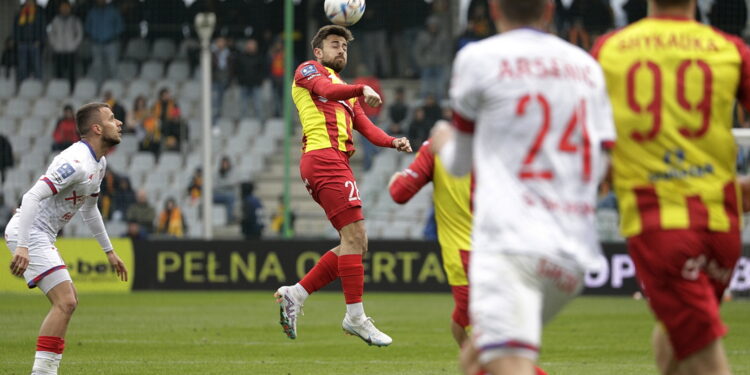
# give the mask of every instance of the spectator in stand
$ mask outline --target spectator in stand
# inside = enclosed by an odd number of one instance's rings
[[[139,151],[147,151],[153,153],[155,157],[159,156],[161,151],[162,133],[160,120],[156,116],[149,114],[144,120],[141,125],[139,133],[141,134],[140,138],[139,147]]]
[[[387,33],[386,34],[385,2],[381,0],[368,2],[366,11],[363,16],[357,27],[360,32],[357,38],[361,38],[361,43],[354,44],[358,50],[362,50],[361,59],[366,65],[366,69],[374,76],[386,78],[391,76],[390,55],[388,48]]]
[[[420,69],[420,96],[423,98],[430,94],[434,94],[439,101],[445,96],[445,90],[447,82],[447,75],[451,57],[451,44],[448,36],[443,30],[438,17],[430,16],[427,21],[425,30],[421,31],[417,38],[413,48],[414,57]]]
[[[396,66],[401,78],[417,78],[419,69],[413,54],[410,52],[420,31],[424,26],[425,20],[429,10],[429,5],[424,1],[413,1],[407,6],[402,5],[403,0],[381,0],[387,2],[386,10],[389,23],[388,30],[394,33],[392,40],[393,46],[391,53],[395,55]]]
[[[430,122],[426,119],[425,115],[425,111],[423,107],[419,107],[414,110],[412,121],[409,126],[408,133],[408,137],[411,142],[416,145],[420,145],[429,137],[430,131],[435,122]]]
[[[119,9],[123,20],[124,28],[123,34],[120,36],[126,39],[137,38],[141,36],[141,24],[144,20],[145,16],[145,4],[140,0],[119,0]]]
[[[187,226],[180,208],[176,203],[175,199],[170,197],[165,203],[164,209],[160,215],[157,229],[157,233],[177,238],[183,238],[187,230]]]
[[[709,17],[711,25],[727,33],[742,37],[742,35],[747,23],[748,13],[747,4],[745,0],[716,0],[711,8]]]
[[[224,205],[226,207],[227,223],[231,224],[235,222],[235,218],[234,211],[236,199],[236,192],[235,190],[237,183],[232,165],[230,160],[227,156],[223,156],[220,162],[219,168],[214,178],[213,202]]]
[[[148,234],[153,233],[154,229],[154,222],[156,215],[155,209],[148,201],[147,193],[143,189],[139,189],[136,195],[136,202],[129,206],[126,212],[126,220],[130,223],[135,223]]]
[[[53,140],[52,151],[60,151],[65,149],[74,143],[79,141],[80,137],[77,130],[76,121],[74,111],[72,105],[64,105],[63,117],[58,120],[53,135]]]
[[[136,200],[135,194],[131,186],[129,178],[122,176],[117,180],[117,188],[113,200],[112,216],[113,220],[122,220],[125,216],[129,207],[134,204],[135,204]]]
[[[284,51],[283,44],[280,38],[278,36],[269,49],[270,69],[270,75],[273,89],[274,97],[272,101],[274,105],[274,116],[277,117],[281,116],[284,81]]]
[[[370,73],[366,65],[360,64],[357,68],[357,77],[352,84],[370,86],[381,98],[382,104],[377,107],[372,107],[365,102],[364,96],[360,96],[358,100],[366,116],[376,125],[386,99],[382,93],[379,79]],[[364,137],[359,137],[362,148],[364,152],[363,167],[365,171],[369,170],[372,164],[372,160],[380,149]]]
[[[11,207],[5,204],[4,195],[0,195],[0,232],[4,233],[7,225],[14,213],[14,209]]]
[[[187,129],[182,120],[180,109],[167,88],[162,88],[159,92],[159,96],[152,109],[152,116],[156,119],[159,124],[159,129],[164,140],[164,146],[165,150],[174,151],[179,151],[181,147],[181,142],[187,138]]]
[[[140,95],[135,98],[130,112],[127,113],[126,122],[123,126],[123,131],[129,133],[137,133],[139,140],[142,140],[143,136],[143,123],[149,115],[149,110],[145,96]]]
[[[17,47],[17,82],[19,83],[30,76],[40,80],[42,79],[42,48],[44,43],[46,22],[44,16],[43,9],[36,4],[36,0],[26,0],[24,4],[15,18],[13,32],[14,40]]]
[[[241,211],[243,212],[241,226],[242,232],[246,239],[259,239],[265,226],[264,221],[264,212],[262,203],[254,194],[254,184],[251,182],[246,182],[241,185],[242,199],[243,206]]]
[[[144,15],[144,19],[148,24],[149,28],[148,33],[148,37],[152,39],[159,38],[169,38],[175,40],[181,39],[182,35],[182,25],[187,22],[187,9],[184,0],[146,0],[143,5]],[[191,24],[193,19],[188,20]]]
[[[197,167],[194,172],[189,183],[187,190],[190,201],[192,205],[198,204],[202,193],[203,178],[202,169],[201,167]]]
[[[122,105],[114,98],[112,93],[109,89],[103,93],[103,102],[109,105],[116,119],[123,119],[123,121],[127,121],[127,115],[126,111]],[[122,126],[123,132],[130,128],[124,122]]]
[[[240,86],[242,99],[242,117],[247,116],[247,110],[252,104],[254,116],[263,123],[267,117],[263,102],[262,87],[263,81],[268,74],[266,59],[260,54],[258,43],[255,39],[250,39],[246,41],[243,52],[238,57],[236,66],[237,74],[237,79]]]
[[[439,119],[443,118],[443,109],[437,101],[435,97],[431,95],[427,95],[424,100],[422,107],[424,109],[425,115],[426,120],[432,125]]]
[[[0,59],[0,64],[5,70],[4,74],[5,78],[10,78],[12,72],[17,66],[18,57],[15,43],[13,37],[7,37],[5,41],[2,53],[2,57]]]
[[[119,177],[112,169],[108,167],[102,180],[100,187],[99,199],[98,204],[99,204],[102,216],[106,220],[110,220],[112,216],[112,210],[114,198],[117,192],[118,181]]]
[[[399,128],[403,128],[404,122],[408,114],[409,109],[405,99],[405,92],[403,86],[398,86],[395,90],[395,96],[393,102],[388,109],[389,113],[389,119],[391,124],[397,124]]]
[[[283,195],[279,196],[277,209],[273,216],[271,220],[271,229],[279,235],[282,236],[284,235],[283,231],[285,219],[285,210],[284,199]],[[294,236],[294,224],[296,219],[296,215],[294,211],[290,210],[290,215],[289,230],[287,234],[290,236]]]
[[[215,123],[221,115],[223,103],[223,96],[230,85],[233,77],[234,61],[234,56],[228,45],[227,39],[223,37],[217,37],[212,48],[212,89],[213,111],[213,122]]]
[[[5,170],[14,166],[14,158],[13,153],[12,146],[8,139],[5,135],[0,134],[0,182],[5,182]]]
[[[59,14],[55,16],[47,30],[49,42],[54,54],[55,68],[55,74],[56,78],[65,78],[69,81],[71,91],[75,87],[76,71],[75,61],[77,51],[83,39],[83,27],[79,18],[71,13],[71,6],[69,2],[65,1],[59,4]],[[115,118],[124,118],[115,113]]]
[[[121,235],[121,237],[128,238],[134,241],[143,240],[147,239],[148,235],[147,231],[143,228],[136,222],[128,221],[127,226],[126,232]]]
[[[94,69],[96,79],[101,82],[107,77],[112,77],[115,75],[117,62],[119,57],[119,37],[124,30],[124,24],[119,10],[113,5],[107,3],[107,0],[96,0],[95,6],[89,10],[86,17],[85,26],[85,30],[92,44],[91,45],[93,57],[92,69]]]

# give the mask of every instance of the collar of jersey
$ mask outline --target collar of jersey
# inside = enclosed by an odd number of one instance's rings
[[[689,17],[680,16],[660,15],[653,15],[648,17],[648,18],[664,20],[685,21],[693,21],[695,20]]]
[[[96,154],[92,147],[89,143],[84,140],[81,140],[80,142],[87,146],[92,156],[96,162],[99,162],[99,160],[96,156]]]

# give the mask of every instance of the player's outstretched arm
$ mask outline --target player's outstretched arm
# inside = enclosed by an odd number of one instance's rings
[[[115,270],[119,279],[124,282],[128,280],[128,271],[123,261],[119,257],[114,250],[111,250],[106,253],[109,263]]]
[[[353,127],[372,143],[377,146],[394,148],[403,152],[413,152],[409,141],[406,137],[398,138],[390,136],[381,129],[373,124],[370,120],[364,113],[361,105],[358,100],[355,104],[354,109]]]
[[[393,173],[388,185],[389,191],[392,198],[397,204],[403,204],[407,202],[420,191],[423,186],[432,181],[434,166],[434,158],[429,149],[429,142],[425,142],[419,151],[414,161],[405,170]]]
[[[114,267],[119,278],[123,281],[127,281],[127,271],[126,267],[114,250],[105,228],[101,214],[97,207],[98,197],[87,197],[80,211],[82,219],[107,255],[109,263]]]

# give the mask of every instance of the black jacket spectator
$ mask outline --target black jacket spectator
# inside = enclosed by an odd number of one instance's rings
[[[13,154],[12,147],[8,139],[4,135],[0,134],[0,181],[5,182],[5,169],[13,167],[14,163],[14,159]]]

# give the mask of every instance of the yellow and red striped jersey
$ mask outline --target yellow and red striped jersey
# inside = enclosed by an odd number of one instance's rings
[[[736,146],[731,132],[733,107],[737,98],[745,108],[750,108],[750,51],[741,40],[689,19],[661,17],[650,17],[601,38],[592,52],[603,67],[613,108],[617,132],[617,141],[613,149],[613,176],[621,217],[621,230],[624,236],[633,236],[650,230],[694,229],[724,232],[739,231],[741,219],[736,178]]]
[[[303,128],[303,153],[320,149],[333,148],[351,155],[355,150],[352,130],[356,129],[376,145],[383,147],[392,147],[393,137],[388,136],[371,122],[364,113],[357,97],[363,94],[364,85],[348,85],[330,68],[324,66],[319,62],[311,60],[300,64],[296,71],[292,91],[292,96],[299,113],[300,120]]]
[[[456,177],[447,172],[439,158],[432,153],[429,148],[429,141],[425,141],[415,159],[399,178],[394,181],[390,188],[391,197],[398,203],[405,203],[419,191],[423,186],[432,181],[434,185],[433,197],[438,238],[441,248],[444,269],[447,275],[449,284],[453,286],[469,285],[463,263],[460,251],[471,251],[472,218],[471,201],[471,176]]]

